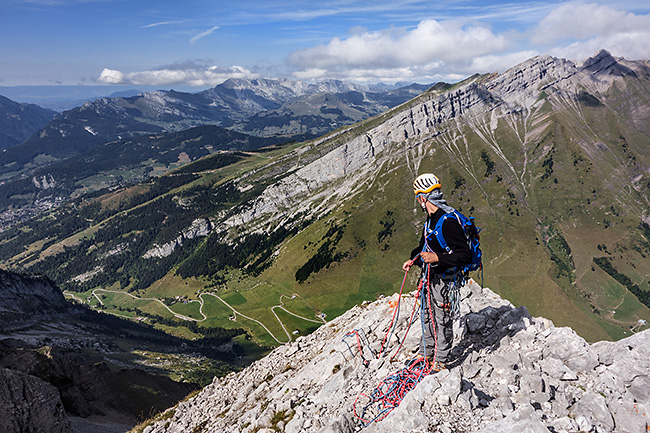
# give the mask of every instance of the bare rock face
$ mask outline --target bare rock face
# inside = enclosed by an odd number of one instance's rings
[[[0,367],[0,431],[4,433],[40,432],[63,433],[68,432],[70,427],[57,388],[35,377],[19,372]]]
[[[168,378],[133,369],[122,369],[115,371],[99,356],[91,356],[78,351],[58,349],[49,346],[35,347],[14,339],[0,340],[0,368],[34,379],[34,386],[41,385],[48,390],[52,388],[57,394],[58,401],[68,415],[86,418],[95,415],[100,416],[106,413],[118,412],[123,414],[122,418],[131,420],[134,425],[138,416],[163,409],[174,403],[195,389],[195,385],[175,382]],[[20,418],[22,413],[17,407],[15,412],[6,414],[12,418]],[[24,431],[49,431],[45,429]]]
[[[76,323],[75,318],[81,312],[67,304],[60,290],[47,278],[35,275],[22,275],[0,270],[0,433],[27,432],[69,432],[70,428],[67,416],[81,417],[76,420],[89,425],[97,418],[112,420],[117,417],[126,429],[136,424],[138,417],[163,409],[173,404],[197,387],[191,384],[175,382],[168,378],[133,369],[116,370],[108,365],[102,354],[116,349],[111,340],[113,334],[103,335],[94,333],[98,328],[82,323]]]
[[[147,427],[146,433],[191,431],[200,427],[204,431],[237,432],[271,431],[298,432],[385,432],[440,432],[467,431],[488,433],[553,432],[644,432],[650,423],[650,330],[617,342],[602,342],[590,345],[569,328],[557,328],[547,319],[531,317],[525,307],[516,308],[489,290],[470,282],[463,290],[460,318],[455,321],[454,361],[442,372],[425,376],[404,398],[397,408],[373,421],[377,411],[368,398],[384,378],[401,369],[417,354],[420,336],[419,320],[415,320],[409,333],[405,336],[407,318],[415,302],[414,296],[408,295],[401,300],[402,314],[394,333],[386,339],[391,317],[398,300],[397,295],[355,307],[310,335],[278,348],[241,372],[218,378],[194,397],[169,410],[165,420]],[[354,329],[362,336],[360,344],[347,334]],[[385,339],[387,350],[385,356],[378,357]]]
[[[16,321],[38,318],[47,315],[59,313],[66,311],[67,305],[64,297],[60,290],[46,277],[35,275],[21,275],[0,270],[0,329],[9,324]]]
[[[341,199],[354,194],[356,189],[373,178],[372,174],[393,156],[403,150],[418,148],[419,144],[445,132],[444,123],[456,120],[468,124],[487,116],[490,124],[494,126],[514,113],[528,114],[547,97],[552,105],[560,107],[573,102],[587,90],[594,103],[599,103],[613,85],[625,86],[625,76],[650,74],[650,69],[643,63],[616,59],[605,50],[580,64],[549,56],[536,56],[500,74],[473,77],[445,92],[427,92],[411,102],[390,112],[390,118],[378,122],[363,133],[346,135],[355,126],[347,127],[313,142],[312,147],[303,149],[305,153],[312,152],[301,165],[293,167],[288,176],[270,186],[257,198],[252,206],[226,220],[220,230],[245,225],[264,215],[265,221],[277,221],[307,211],[314,215],[324,214],[337,206]],[[320,146],[333,146],[328,150],[318,151]],[[241,184],[247,183],[244,177]]]
[[[142,256],[144,259],[153,258],[161,258],[166,257],[172,254],[176,247],[182,246],[184,241],[198,237],[203,237],[207,236],[211,233],[212,227],[210,221],[207,219],[200,218],[193,221],[191,225],[180,233],[180,235],[175,239],[161,246],[156,245]]]

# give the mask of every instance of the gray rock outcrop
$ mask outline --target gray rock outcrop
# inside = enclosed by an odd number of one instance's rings
[[[362,430],[370,432],[513,432],[645,432],[650,420],[647,410],[650,406],[650,331],[641,332],[618,342],[602,342],[590,345],[569,328],[557,328],[547,319],[531,317],[525,307],[516,308],[487,289],[472,283],[463,289],[461,316],[455,323],[454,361],[447,370],[424,377],[384,419],[370,423]],[[388,356],[377,359],[370,354],[370,348],[377,354],[388,329],[392,310],[399,298],[395,296],[357,306],[307,336],[275,349],[272,353],[240,372],[216,379],[196,396],[171,409],[166,420],[147,427],[146,432],[186,432],[201,427],[201,431],[218,432],[282,431],[287,432],[359,432],[365,424],[359,418],[374,414],[372,407],[362,414],[367,397],[383,379],[401,368],[416,355],[421,331],[417,320],[405,339],[406,319],[415,301],[411,294],[403,298],[401,320],[388,344]],[[355,340],[345,335],[355,329],[369,341],[361,347],[368,362],[364,363]],[[405,345],[390,361],[402,340]]]
[[[0,269],[0,330],[9,325],[24,320],[33,320],[45,316],[65,312],[68,307],[64,297],[60,290],[48,278],[38,275],[22,275],[9,272]]]
[[[211,233],[212,227],[210,222],[208,219],[200,218],[193,221],[189,227],[183,230],[177,238],[167,243],[160,245],[154,244],[152,248],[145,253],[142,258],[146,259],[153,258],[162,258],[171,255],[177,246],[182,246],[184,241],[198,237],[203,237],[207,236]]]
[[[59,393],[54,386],[30,375],[0,367],[0,431],[4,433],[39,432],[58,433],[67,433],[70,428]]]

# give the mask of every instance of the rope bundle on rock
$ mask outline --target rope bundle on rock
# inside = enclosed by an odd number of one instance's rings
[[[406,367],[391,374],[380,382],[373,392],[369,395],[362,393],[358,395],[353,405],[354,416],[361,421],[364,427],[383,419],[400,404],[408,392],[414,388],[422,379],[432,372],[432,367],[436,357],[435,351],[432,363],[426,356],[419,356],[406,362]],[[378,359],[388,354],[387,344],[391,339],[397,325],[401,303],[402,295],[408,272],[406,271],[401,285],[397,304],[394,310],[390,324],[377,355],[370,345],[363,330],[356,329],[347,333],[342,340],[346,344],[351,355],[355,356],[350,345],[345,339],[355,337],[358,350],[365,366],[369,367],[369,361],[364,355],[364,346],[374,358]],[[424,299],[428,301],[429,312],[431,313],[430,297],[425,292],[428,286],[429,274],[429,265],[420,283],[417,298],[410,316],[405,334],[399,346],[389,361],[393,361],[401,349],[412,324],[418,304],[417,300],[420,300],[421,322],[424,328],[423,314],[425,314]],[[364,405],[357,410],[357,406],[363,397]],[[435,344],[437,350],[437,336],[433,325]],[[432,316],[430,323],[434,323]]]
[[[397,408],[408,392],[412,390],[421,380],[431,372],[431,366],[427,359],[423,357],[419,357],[415,359],[407,362],[407,366],[403,369],[399,370],[385,378],[381,382],[369,396],[362,393],[358,396],[353,405],[353,410],[355,415],[362,423],[365,428],[373,422],[377,422],[383,419],[393,410]],[[357,404],[362,396],[367,400],[366,404],[361,408],[361,413],[357,415]]]

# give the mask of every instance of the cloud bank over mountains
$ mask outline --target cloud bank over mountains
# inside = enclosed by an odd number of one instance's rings
[[[352,28],[347,37],[334,37],[325,42],[294,50],[285,59],[285,76],[303,80],[335,78],[359,82],[380,82],[414,81],[418,82],[455,81],[475,73],[501,72],[522,61],[538,54],[547,54],[579,61],[604,48],[614,55],[632,59],[650,59],[650,14],[635,14],[614,7],[590,3],[569,2],[559,5],[545,14],[542,18],[523,27],[508,26],[492,27],[489,15],[471,20],[458,18],[421,20],[417,26],[371,31],[357,27]],[[251,66],[228,66],[203,64],[184,68],[176,67],[165,67],[136,72],[126,72],[105,68],[97,80],[103,83],[120,84],[137,84],[214,86],[230,78],[255,78],[263,74]],[[215,26],[191,39],[193,43],[217,31],[219,27]]]
[[[124,73],[120,71],[106,68],[102,71],[98,79],[101,83],[113,84],[154,85],[169,85],[182,84],[194,86],[215,86],[222,83],[230,78],[247,78],[252,79],[260,76],[240,66],[222,67],[196,64],[190,65],[185,63],[177,67],[173,66],[169,66],[154,70],[128,73]]]

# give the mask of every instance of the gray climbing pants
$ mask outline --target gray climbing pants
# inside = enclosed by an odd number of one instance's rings
[[[448,305],[449,301],[442,294],[447,293],[449,289],[448,285],[454,282],[432,275],[429,288],[425,290],[425,295],[421,300],[424,304],[424,309],[422,310],[423,336],[420,345],[420,353],[432,359],[435,353],[437,361],[444,363],[451,361],[450,356],[453,340],[453,322]],[[432,313],[429,308],[431,305]]]

